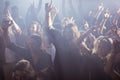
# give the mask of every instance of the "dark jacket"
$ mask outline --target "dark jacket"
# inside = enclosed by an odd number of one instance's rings
[[[79,52],[79,51],[74,44],[69,44],[68,41],[65,40],[62,35],[58,30],[54,29],[49,29],[48,32],[48,37],[52,42],[55,46],[56,50],[55,61],[54,59],[55,68],[57,76],[57,80],[80,80],[80,79],[82,80],[81,75],[82,74],[81,71],[81,63],[82,61],[81,56]]]
[[[30,61],[33,66],[35,70],[35,71],[39,73],[39,71],[40,71],[50,66],[52,66],[52,62],[51,57],[49,54],[43,52],[41,53],[40,51],[40,55],[39,53],[40,57],[37,63],[35,64],[33,61],[31,54],[29,50],[15,45],[14,43],[10,43],[8,47],[10,49],[16,53],[16,55],[20,56],[19,57],[19,60],[24,59],[28,60],[29,61]]]

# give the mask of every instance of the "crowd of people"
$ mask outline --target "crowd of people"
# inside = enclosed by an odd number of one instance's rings
[[[71,18],[65,18],[61,20],[60,20],[58,16],[59,10],[54,6],[52,2],[48,3],[45,4],[45,19],[44,23],[41,23],[39,18],[38,20],[38,14],[41,8],[41,2],[39,2],[39,4],[38,8],[35,8],[33,4],[30,7],[27,12],[26,19],[27,20],[23,20],[20,16],[19,13],[18,8],[17,6],[13,6],[9,11],[10,5],[8,1],[6,1],[5,4],[2,17],[3,15],[2,21],[0,27],[0,76],[1,80],[6,80],[5,72],[5,68],[4,66],[6,63],[8,67],[9,65],[9,70],[7,77],[9,78],[7,80],[120,80],[120,24],[119,26],[120,20],[120,9],[115,9],[114,12],[110,12],[108,8],[104,9],[103,3],[100,4],[97,11],[94,15],[90,13],[84,21],[83,25],[77,24],[76,23],[73,17]],[[10,59],[8,57],[12,56]]]

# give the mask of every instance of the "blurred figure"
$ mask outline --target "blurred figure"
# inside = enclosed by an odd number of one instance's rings
[[[91,59],[92,63],[91,61],[89,65],[91,64],[90,68],[91,68],[90,74],[91,78],[91,80],[107,80],[108,79],[109,80],[111,78],[107,76],[107,73],[105,73],[104,68],[106,64],[109,60],[110,56],[112,53],[112,39],[102,36],[101,36],[95,40],[93,51],[93,55],[91,56],[92,58]]]
[[[39,0],[39,3],[37,7],[36,8],[34,2],[30,5],[27,11],[25,20],[27,28],[28,27],[29,27],[31,23],[35,21],[40,22],[39,18],[38,20],[38,15],[42,7],[42,0]]]
[[[28,60],[23,60],[25,59],[21,60],[18,62],[16,64],[13,70],[12,77],[13,79],[11,80],[36,80],[35,77],[35,72],[31,64]]]
[[[26,33],[27,30],[26,29],[25,23],[23,18],[19,15],[19,8],[17,6],[13,6],[11,9],[11,14],[16,23],[19,25],[23,32],[24,33]]]
[[[120,48],[119,50],[120,46],[120,42],[117,40],[113,40],[113,52],[109,59],[109,60],[106,64],[105,68],[105,72],[109,75],[108,76],[112,78],[112,80],[119,80],[120,78]]]
[[[5,60],[5,47],[3,35],[3,31],[0,27],[0,80],[5,80],[4,68]]]
[[[34,23],[33,21],[28,29],[28,36],[35,34],[37,34],[41,36],[43,35],[43,32],[42,27],[38,22],[34,21]]]

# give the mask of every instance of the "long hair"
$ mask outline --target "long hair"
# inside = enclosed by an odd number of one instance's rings
[[[80,33],[76,24],[75,23],[71,23],[67,25],[66,25],[64,29],[64,31],[70,29],[72,29],[73,33],[72,31],[73,35],[73,37],[76,41],[80,36]]]

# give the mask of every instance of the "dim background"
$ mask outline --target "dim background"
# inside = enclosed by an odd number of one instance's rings
[[[120,0],[53,0],[53,4],[59,9],[59,16],[60,18],[67,17],[73,17],[77,19],[83,19],[84,17],[84,16],[88,15],[90,11],[91,11],[95,12],[97,9],[98,5],[102,2],[104,3],[104,7],[106,8],[110,8],[111,10],[111,11],[115,9],[117,6],[117,8],[120,7],[119,5],[120,1]],[[14,6],[18,6],[19,8],[19,12],[20,16],[22,16],[24,18],[26,14],[28,8],[34,1],[35,5],[36,6],[37,6],[39,1],[39,0],[7,0],[10,1],[11,7]],[[45,21],[44,20],[45,13],[44,8],[45,7],[44,4],[51,1],[49,0],[42,0],[42,8],[39,14],[39,19],[40,17],[41,21]],[[0,20],[1,18],[2,10],[4,5],[4,1],[6,0],[0,0]]]

